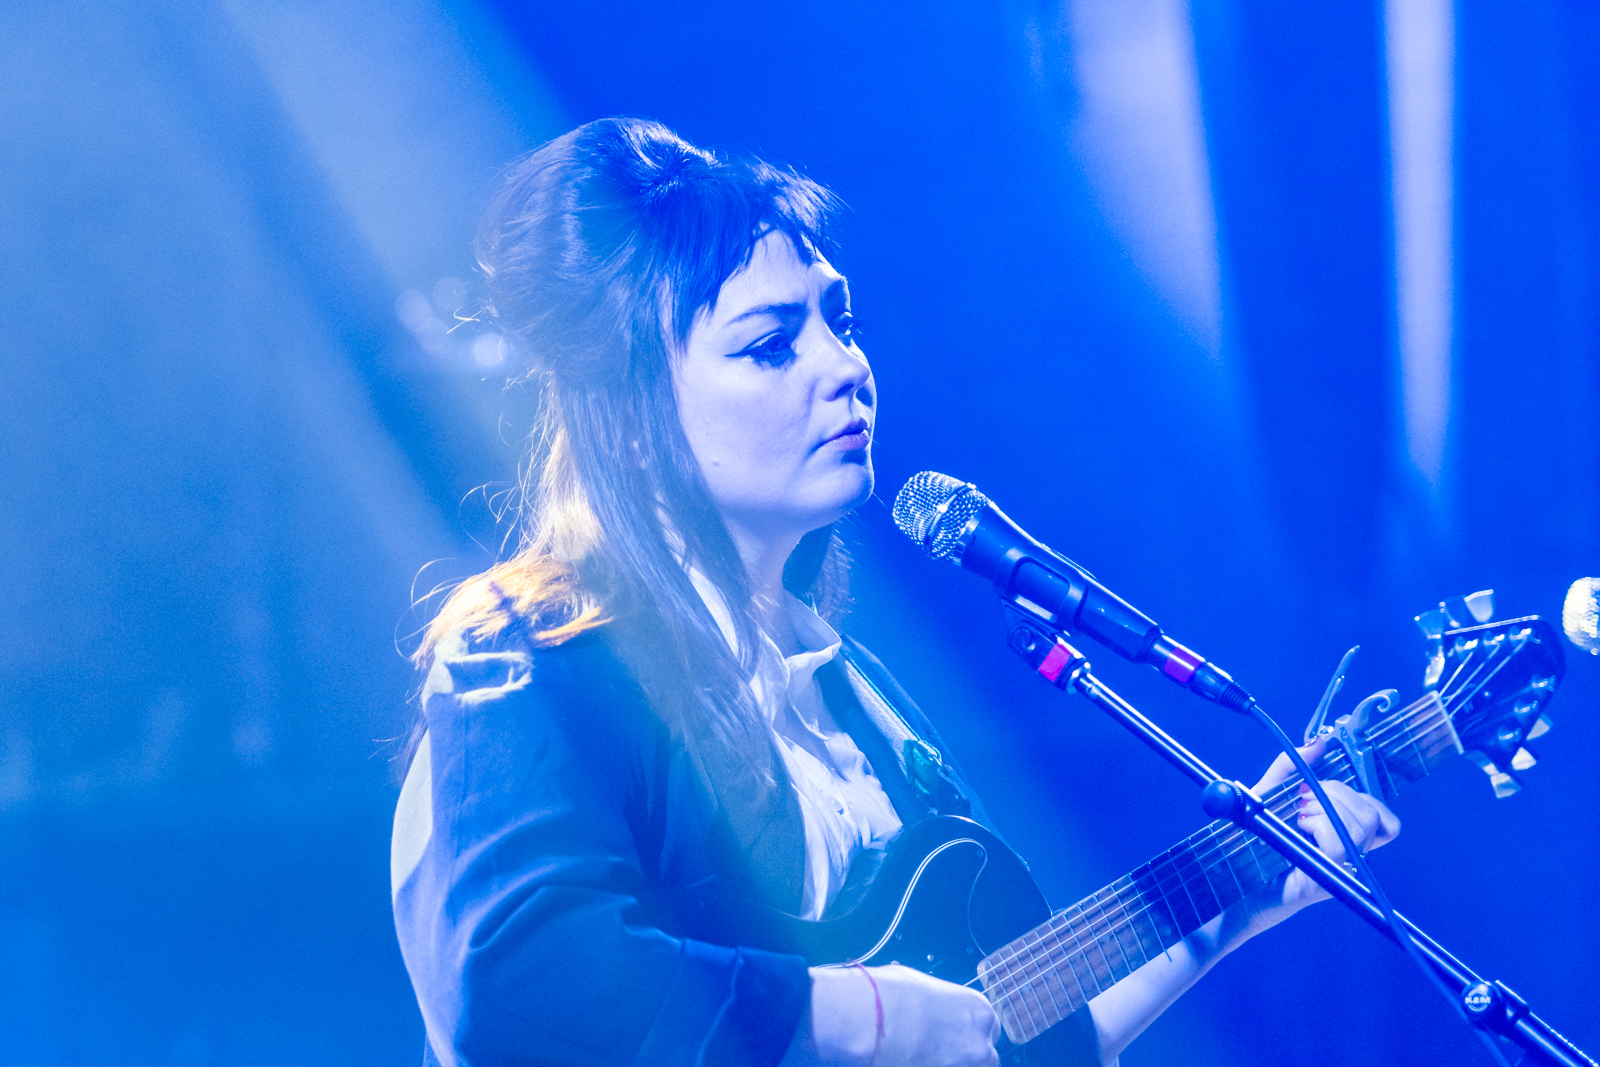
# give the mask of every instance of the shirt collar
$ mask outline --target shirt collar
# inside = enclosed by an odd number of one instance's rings
[[[766,651],[789,668],[790,684],[806,684],[817,669],[834,658],[839,652],[841,639],[837,632],[810,607],[789,592],[784,591],[784,607],[794,628],[801,652],[784,658],[769,637],[763,641]],[[721,591],[705,574],[692,564],[686,564],[686,572],[736,658],[739,652],[738,638],[731,612]]]

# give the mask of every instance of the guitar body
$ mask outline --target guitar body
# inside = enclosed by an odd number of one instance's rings
[[[890,846],[862,896],[842,914],[809,922],[736,896],[682,891],[660,901],[667,915],[662,925],[686,937],[801,955],[813,966],[859,962],[873,966],[901,963],[950,982],[981,988],[975,981],[980,960],[1049,919],[1052,913],[1023,860],[988,829],[970,819],[938,815],[906,828]],[[1011,1045],[1003,1036],[1000,1041],[1002,1063],[1010,1065],[1063,1063],[1069,1046],[1077,1056],[1094,1048],[1089,1038],[1059,1026],[1022,1046]]]

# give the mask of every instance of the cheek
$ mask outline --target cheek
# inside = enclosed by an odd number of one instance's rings
[[[760,405],[743,407],[733,407],[707,415],[698,435],[703,444],[695,449],[703,467],[714,467],[728,471],[751,470],[762,472],[776,480],[781,480],[785,469],[803,460],[804,425],[782,411]]]
[[[741,390],[697,390],[693,396],[680,395],[680,409],[685,433],[710,487],[757,495],[764,483],[775,489],[784,482],[787,473],[804,461],[810,432],[803,406],[787,403],[781,389],[752,393]]]

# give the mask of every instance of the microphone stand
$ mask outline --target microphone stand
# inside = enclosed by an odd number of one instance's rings
[[[1035,621],[1008,610],[1015,617],[1008,643],[1056,688],[1078,692],[1202,788],[1202,808],[1214,818],[1226,818],[1267,843],[1356,914],[1393,941],[1396,936],[1367,888],[1294,829],[1267,810],[1241,783],[1225,779],[1093,675],[1088,660],[1057,633]],[[1600,1067],[1590,1057],[1533,1013],[1525,1001],[1501,982],[1484,980],[1401,915],[1400,919],[1425,961],[1455,994],[1467,1019],[1475,1027],[1516,1044],[1538,1062],[1560,1067]]]

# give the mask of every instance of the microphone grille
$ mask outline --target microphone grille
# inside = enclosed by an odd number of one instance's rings
[[[894,522],[908,538],[920,545],[933,557],[959,563],[960,536],[970,519],[989,504],[988,499],[971,484],[937,472],[924,471],[912,476],[897,493],[892,511]]]
[[[1566,594],[1562,615],[1564,632],[1575,645],[1593,654],[1600,655],[1600,578],[1589,577],[1580,579],[1573,583]]]

